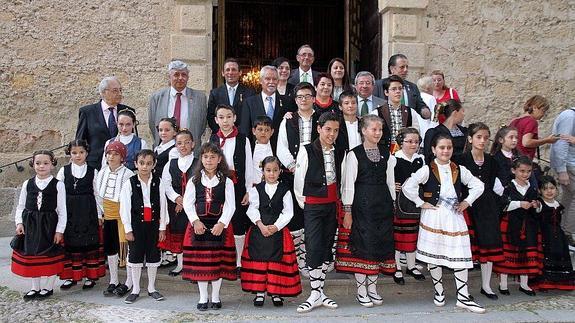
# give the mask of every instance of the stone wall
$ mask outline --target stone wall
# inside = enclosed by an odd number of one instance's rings
[[[519,115],[526,100],[534,94],[540,94],[551,100],[551,109],[540,125],[541,135],[549,135],[554,117],[566,107],[575,106],[575,2],[562,0],[538,1],[471,0],[429,1],[420,31],[423,40],[426,44],[426,72],[441,68],[446,74],[446,82],[461,94],[465,102],[467,119],[473,121],[483,121],[494,127],[508,122],[514,116]]]
[[[152,92],[168,84],[166,68],[168,62],[173,58],[182,59],[189,63],[191,72],[189,84],[196,89],[209,90],[211,73],[211,55],[212,1],[175,0],[141,0],[64,1],[60,0],[26,1],[1,1],[0,4],[0,151],[0,165],[27,156],[36,149],[57,147],[70,141],[75,135],[79,107],[98,101],[97,85],[104,76],[115,75],[120,79],[124,90],[124,103],[136,109],[140,123],[140,133],[146,140],[150,138],[147,123],[147,99]],[[0,187],[13,186],[20,181],[13,168],[0,175]]]

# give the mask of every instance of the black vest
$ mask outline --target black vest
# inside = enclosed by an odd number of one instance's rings
[[[303,191],[303,196],[323,197],[327,197],[327,183],[323,153],[319,138],[311,143],[304,146],[308,155],[308,168],[305,177],[305,181]],[[341,172],[341,166],[345,152],[336,148],[334,150],[335,167],[336,177],[336,184],[339,187]]]
[[[51,180],[44,190],[39,189],[35,182],[35,177],[28,180],[26,191],[27,189],[25,208],[32,211],[41,211],[45,212],[50,211],[55,211],[57,208],[57,194],[58,196],[57,185],[58,181],[55,177]],[[38,209],[37,202],[37,197],[40,192],[42,192],[42,204],[40,209]]]
[[[226,181],[222,181],[215,186],[211,188],[207,188],[201,183],[201,179],[195,184],[196,198],[196,212],[198,216],[215,216],[219,217],[222,213],[225,200],[225,191]],[[211,200],[210,203],[207,202],[209,196]],[[212,194],[208,194],[209,191]]]
[[[403,184],[410,176],[418,170],[424,165],[422,157],[418,157],[411,162],[405,159],[401,158],[396,158],[396,164],[394,169],[395,181],[397,183]]]
[[[140,181],[138,176],[134,175],[129,179],[132,191],[131,200],[131,223],[143,222],[144,218],[144,203]],[[161,178],[152,174],[152,179],[150,184],[151,186],[149,191],[152,214],[152,222],[158,222],[160,218],[160,186]]]
[[[236,196],[241,193],[242,197],[245,193],[245,175],[246,167],[245,162],[246,156],[245,154],[246,136],[240,133],[239,132],[235,138],[236,140],[233,157],[234,169],[236,174],[237,182],[234,186],[236,192]],[[209,141],[219,146],[220,144],[220,138],[216,134],[212,134]]]
[[[389,150],[391,143],[391,132],[392,126],[391,115],[388,104],[385,104],[377,109],[378,116],[384,120],[383,125],[383,135],[380,141],[380,145],[382,145]],[[412,115],[409,107],[402,105],[400,109],[401,109],[402,124],[402,128],[412,126]]]
[[[172,178],[171,185],[175,192],[182,195],[182,172],[178,166],[178,159],[173,159],[170,161],[169,172]],[[193,171],[197,164],[198,159],[194,158],[192,163],[185,173],[189,182],[193,175]]]
[[[297,158],[297,154],[299,150],[300,146],[300,136],[299,121],[301,117],[296,113],[294,113],[292,118],[286,120],[286,134],[288,141],[288,148],[294,159]],[[318,138],[317,127],[317,121],[319,117],[320,113],[313,113],[311,117],[311,142]]]
[[[64,166],[64,174],[65,178],[64,183],[67,195],[93,195],[93,186],[94,172],[94,168],[88,165],[85,176],[82,178],[75,178],[72,174],[71,168],[71,164]],[[76,180],[76,185],[74,189],[74,183]]]
[[[171,150],[175,148],[175,145],[172,145],[172,146],[163,151],[162,153],[158,154],[155,153],[156,157],[156,165],[154,168],[154,172],[157,176],[161,176],[164,166],[168,163]]]
[[[270,225],[275,223],[281,213],[283,209],[283,198],[285,194],[289,191],[289,187],[285,184],[280,182],[277,187],[275,194],[270,198],[265,190],[265,182],[261,182],[255,186],[259,196],[259,208],[260,216],[261,220],[264,225]]]
[[[436,205],[439,199],[441,186],[441,182],[438,168],[434,160],[432,163],[428,165],[429,169],[429,177],[427,181],[423,186],[423,195],[422,199],[427,202],[433,205]],[[459,166],[453,162],[450,163],[452,178],[455,177],[455,180],[451,180],[454,186],[457,197],[461,201],[462,196],[462,192],[461,173]]]

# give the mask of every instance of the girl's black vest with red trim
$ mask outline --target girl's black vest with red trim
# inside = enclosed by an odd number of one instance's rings
[[[319,138],[311,143],[304,146],[308,156],[308,168],[305,177],[305,181],[303,191],[303,196],[323,197],[327,197],[328,193],[327,188],[327,183],[323,153],[323,152]],[[346,152],[334,146],[334,150],[336,178],[336,183],[338,187],[338,193],[340,182],[342,162]]]
[[[236,176],[237,181],[234,186],[236,196],[242,195],[241,196],[245,195],[246,191],[245,184],[245,174],[246,168],[245,161],[246,157],[245,152],[245,147],[247,138],[244,134],[238,133],[236,137],[235,144],[234,153],[233,157],[234,169]],[[220,138],[216,134],[212,134],[209,141],[219,146],[220,144]]]
[[[132,190],[131,201],[131,222],[133,226],[139,222],[144,222],[144,201],[139,176],[135,175],[129,178]],[[152,218],[151,222],[159,223],[160,215],[160,184],[161,180],[159,176],[151,175],[152,179],[150,185],[149,193],[150,205],[151,203]]]
[[[219,217],[222,213],[225,200],[225,190],[226,182],[225,180],[221,181],[215,186],[211,188],[207,188],[201,183],[201,179],[195,184],[196,204],[195,202],[196,212],[199,217],[206,216]]]
[[[178,166],[178,159],[172,159],[170,162],[169,170],[172,180],[171,185],[175,192],[181,195],[183,190],[182,187],[182,172]],[[185,173],[187,177],[187,181],[191,181],[192,175],[193,177],[193,172],[198,162],[198,158],[194,158],[191,165]]]
[[[441,181],[438,167],[434,160],[428,165],[429,169],[429,176],[427,182],[423,186],[423,195],[422,199],[427,202],[435,206],[439,200],[441,187]],[[457,196],[460,202],[462,197],[462,193],[461,172],[459,166],[453,162],[450,162],[450,165],[452,177],[452,181]]]
[[[384,146],[389,150],[391,143],[391,126],[392,124],[390,110],[388,102],[386,102],[377,109],[378,116],[384,120],[383,125],[383,135],[381,139],[379,144]],[[411,113],[410,108],[404,105],[401,105],[402,128],[407,127],[411,127],[413,122]]]

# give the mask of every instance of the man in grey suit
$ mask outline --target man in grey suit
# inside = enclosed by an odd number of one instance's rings
[[[383,99],[373,95],[375,80],[373,74],[367,71],[361,71],[356,74],[355,83],[356,91],[358,95],[357,98],[358,109],[357,110],[358,116],[363,116],[370,113],[387,102]]]
[[[318,72],[311,69],[311,67],[315,59],[314,52],[312,48],[306,44],[299,47],[296,57],[299,64],[298,68],[291,71],[288,83],[295,86],[301,82],[306,82],[314,84],[317,79]]]
[[[198,156],[201,143],[201,137],[206,128],[207,100],[204,92],[187,87],[189,72],[187,64],[181,61],[176,60],[169,63],[168,68],[170,82],[171,86],[162,89],[152,94],[149,99],[149,109],[148,113],[149,127],[154,140],[154,146],[158,145],[160,141],[157,126],[162,118],[173,117],[177,120],[180,128],[186,128],[190,130],[194,138],[195,146],[194,153]]]

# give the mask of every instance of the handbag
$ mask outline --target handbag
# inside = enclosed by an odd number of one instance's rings
[[[421,214],[421,208],[417,207],[414,202],[408,199],[404,194],[402,190],[400,190],[395,202],[395,207],[396,213],[395,211],[396,216],[400,219],[419,219]]]
[[[19,251],[23,250],[24,246],[24,235],[22,234],[18,235],[16,235],[11,239],[10,243],[10,247],[14,250]]]

